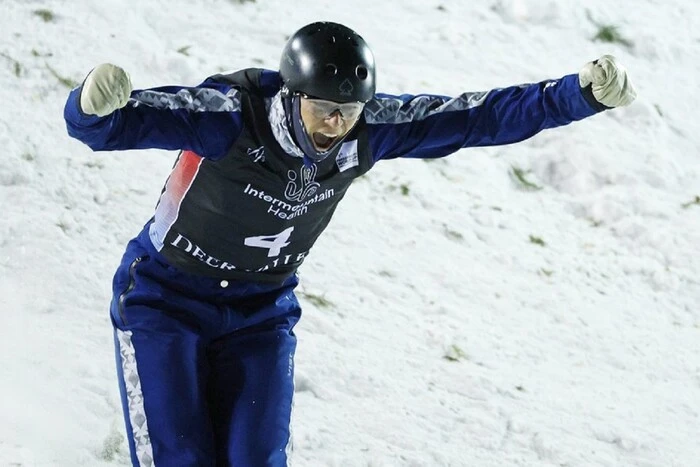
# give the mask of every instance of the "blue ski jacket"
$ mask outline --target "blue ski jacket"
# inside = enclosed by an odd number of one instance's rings
[[[545,129],[561,126],[590,116],[606,108],[596,102],[589,88],[581,89],[576,73],[557,79],[478,92],[467,92],[454,97],[428,94],[404,95],[377,94],[365,107],[359,122],[338,148],[324,161],[308,163],[290,135],[280,95],[281,81],[277,71],[248,69],[228,75],[214,75],[195,87],[171,86],[133,91],[126,106],[103,118],[82,113],[80,106],[80,86],[69,94],[64,112],[68,133],[96,151],[108,151],[155,148],[181,151],[164,188],[152,219],[144,227],[154,247],[173,265],[192,274],[252,281],[283,282],[297,270],[328,222],[352,180],[367,172],[378,160],[398,158],[436,158],[451,154],[462,148],[509,144],[527,139]]]

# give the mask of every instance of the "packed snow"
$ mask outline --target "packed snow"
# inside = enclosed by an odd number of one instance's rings
[[[695,114],[700,105],[700,3],[683,0],[605,0],[376,1],[74,0],[0,0],[0,148],[0,362],[0,466],[128,466],[108,311],[112,276],[127,242],[149,218],[177,153],[158,150],[97,153],[67,136],[61,111],[68,93],[97,63],[112,62],[129,70],[136,89],[169,84],[195,85],[214,73],[253,66],[276,69],[283,44],[296,29],[315,20],[339,21],[359,31],[372,47],[378,64],[378,88],[381,92],[455,94],[576,74],[583,64],[609,52],[626,66],[640,96],[633,105],[546,132],[517,145],[463,150],[445,159],[384,161],[354,184],[331,224],[300,271],[304,315],[298,329],[293,464],[304,466],[677,466],[700,467],[700,127]]]

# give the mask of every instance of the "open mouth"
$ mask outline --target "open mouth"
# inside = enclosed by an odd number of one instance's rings
[[[319,132],[314,132],[312,138],[316,149],[323,152],[328,150],[333,144],[336,140],[338,136],[328,136],[323,134]]]

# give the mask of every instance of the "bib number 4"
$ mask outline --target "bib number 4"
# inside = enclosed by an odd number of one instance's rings
[[[279,256],[281,253],[281,249],[289,245],[288,241],[294,228],[295,227],[290,227],[275,235],[254,236],[245,238],[244,243],[247,246],[269,249],[267,255],[270,258]]]

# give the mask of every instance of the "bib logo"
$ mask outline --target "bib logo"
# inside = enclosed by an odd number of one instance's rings
[[[315,164],[310,167],[302,166],[300,170],[300,177],[295,170],[289,170],[288,173],[289,181],[285,189],[285,196],[288,200],[300,202],[314,195],[320,186],[321,185],[314,180],[318,169]]]
[[[267,213],[284,220],[290,220],[308,213],[311,205],[331,199],[335,196],[334,188],[326,188],[323,192],[319,190],[321,186],[315,179],[317,172],[316,164],[310,167],[302,166],[298,171],[288,170],[288,181],[283,193],[285,199],[281,199],[281,195],[276,196],[254,187],[249,182],[242,192],[252,197],[269,204]],[[274,192],[279,193],[279,189]]]
[[[264,162],[265,160],[265,150],[264,146],[260,146],[259,148],[253,149],[249,148],[247,149],[247,153],[253,160],[253,162]]]
[[[357,140],[351,140],[353,141],[344,142],[336,158],[336,163],[340,172],[343,172],[354,167],[359,166],[359,159],[357,145]]]

